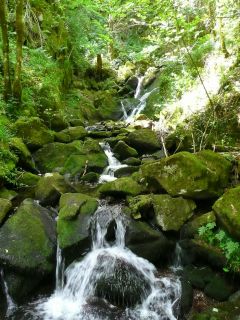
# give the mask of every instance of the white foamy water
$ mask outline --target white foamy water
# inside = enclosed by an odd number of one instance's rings
[[[114,175],[115,172],[119,169],[125,167],[127,167],[127,165],[123,164],[121,164],[121,162],[115,158],[113,153],[108,143],[104,142],[100,143],[100,145],[102,148],[107,157],[108,161],[108,165],[104,170],[99,179],[99,183],[108,182],[116,180],[116,178]]]
[[[180,282],[177,278],[163,277],[157,277],[155,268],[151,263],[144,259],[137,256],[125,247],[125,238],[126,226],[129,221],[122,216],[120,206],[111,206],[103,205],[97,211],[91,221],[92,249],[85,257],[82,261],[73,263],[66,269],[65,274],[66,281],[62,288],[58,287],[50,298],[38,302],[35,310],[28,319],[57,320],[150,320],[176,320],[177,318],[179,301],[181,293],[181,287]],[[114,316],[113,312],[116,308],[106,300],[103,300],[107,310],[100,310],[90,304],[97,299],[96,294],[98,283],[102,278],[106,280],[115,278],[121,286],[120,290],[123,290],[123,298],[129,285],[124,277],[119,279],[121,271],[117,275],[113,274],[123,266],[127,266],[127,271],[136,273],[135,277],[137,284],[139,280],[147,284],[146,288],[142,288],[142,292],[140,298],[141,303],[131,307],[126,307],[120,310],[118,314]],[[106,235],[113,222],[114,226],[115,237],[109,243],[106,239]],[[132,287],[136,283],[131,283]],[[56,274],[61,277],[60,273]]]
[[[17,306],[13,300],[9,293],[9,291],[7,283],[4,278],[4,273],[2,269],[0,272],[0,275],[2,279],[3,285],[3,289],[6,299],[7,307],[6,316],[9,317],[14,312],[17,307]]]

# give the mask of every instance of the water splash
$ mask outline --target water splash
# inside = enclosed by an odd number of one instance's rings
[[[3,290],[6,298],[7,306],[6,316],[9,317],[14,312],[17,307],[17,306],[13,300],[9,293],[9,291],[7,283],[4,278],[4,273],[2,269],[0,272],[0,274],[3,284]]]
[[[108,143],[104,142],[100,143],[100,145],[102,148],[108,159],[108,165],[104,170],[99,179],[99,183],[113,181],[117,178],[114,175],[115,172],[119,169],[125,167],[127,167],[127,165],[123,164],[121,164],[121,162],[115,158],[111,149]]]
[[[156,277],[156,269],[151,263],[142,258],[138,257],[125,247],[125,234],[128,221],[121,213],[121,207],[103,205],[98,209],[91,222],[91,231],[93,236],[92,251],[86,255],[84,259],[80,262],[75,262],[67,268],[65,272],[66,280],[65,286],[60,290],[55,290],[54,294],[48,299],[43,300],[37,303],[36,312],[37,316],[33,319],[56,320],[108,320],[112,319],[139,320],[177,320],[178,306],[181,293],[181,287],[180,282],[177,278]],[[129,306],[113,317],[113,313],[116,308],[105,300],[103,302],[110,313],[109,315],[105,309],[102,314],[98,308],[91,307],[91,301],[97,300],[96,293],[100,279],[115,279],[123,292],[123,300],[128,288],[129,283],[123,280],[115,270],[122,270],[122,266],[127,266],[127,270],[136,273],[137,284],[140,281],[147,284],[141,295],[141,303],[138,303],[134,306]],[[106,236],[114,222],[115,236],[111,243],[106,240]],[[117,269],[119,262],[121,269]]]

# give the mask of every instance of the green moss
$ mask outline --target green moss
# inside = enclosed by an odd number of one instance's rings
[[[4,219],[11,208],[12,206],[11,201],[10,201],[6,199],[0,198],[0,224],[2,223],[3,219]]]
[[[153,131],[149,129],[139,129],[129,134],[126,142],[132,147],[134,148],[141,153],[149,152],[153,152],[161,148],[161,144],[157,136],[156,132]]]
[[[109,195],[114,196],[126,196],[128,195],[135,196],[141,193],[142,192],[142,188],[137,182],[130,178],[126,177],[122,178],[120,178],[114,181],[106,183],[99,188],[100,195],[101,194],[105,196]]]

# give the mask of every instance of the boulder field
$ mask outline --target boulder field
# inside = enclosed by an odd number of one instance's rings
[[[127,128],[121,123],[102,124],[88,130],[80,126],[66,128],[57,132],[50,131],[37,117],[28,122],[21,120],[16,121],[16,137],[12,142],[12,148],[19,151],[18,163],[22,165],[16,175],[17,182],[15,187],[5,181],[1,181],[0,196],[0,267],[4,272],[4,278],[8,286],[10,295],[17,301],[24,301],[32,291],[36,293],[42,283],[50,278],[54,280],[57,244],[61,250],[67,265],[77,259],[81,259],[91,248],[91,237],[90,228],[91,218],[103,201],[117,202],[121,203],[127,222],[125,241],[128,248],[141,257],[147,259],[161,269],[171,264],[176,243],[182,248],[182,270],[178,272],[182,282],[183,296],[188,297],[182,304],[182,312],[185,318],[192,306],[192,290],[199,289],[206,295],[222,303],[217,308],[218,316],[212,308],[201,313],[193,311],[190,320],[212,319],[224,319],[226,312],[234,319],[238,298],[226,301],[237,289],[237,281],[234,283],[221,271],[229,265],[223,250],[215,245],[214,241],[206,242],[199,234],[199,228],[214,223],[214,228],[223,230],[235,241],[240,241],[240,186],[232,184],[232,171],[236,160],[230,160],[225,155],[206,150],[195,153],[182,151],[164,158],[157,134],[149,129]],[[123,306],[125,299],[133,305],[139,302],[137,297],[149,289],[143,279],[139,279],[137,287],[131,285],[131,278],[123,298],[119,298],[119,280],[113,274],[113,279],[99,279],[99,285],[96,289],[97,295],[113,303],[118,299]],[[109,143],[116,158],[128,166],[116,172],[116,180],[100,184],[98,182],[99,176],[108,165],[108,159],[99,143],[104,141]],[[118,274],[127,278],[129,266],[119,266]],[[239,269],[230,270],[234,276],[239,277]],[[109,283],[114,283],[113,288]]]

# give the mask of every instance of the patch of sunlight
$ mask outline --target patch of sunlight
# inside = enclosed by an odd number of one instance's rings
[[[202,84],[200,79],[196,80],[195,84],[184,93],[180,99],[170,103],[163,109],[160,113],[159,125],[156,125],[156,127],[160,127],[165,126],[174,128],[180,123],[181,123],[195,113],[204,111],[205,107],[208,105],[209,101],[208,95],[211,97],[217,95],[221,86],[221,80],[223,76],[229,69],[233,65],[235,60],[232,57],[226,58],[216,48],[208,57],[206,60],[205,66],[201,76],[204,86]],[[204,88],[205,85],[207,92],[207,94]]]

